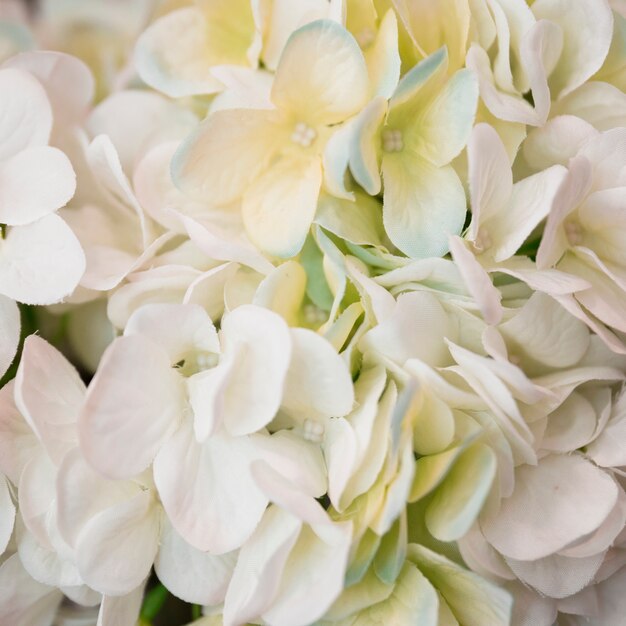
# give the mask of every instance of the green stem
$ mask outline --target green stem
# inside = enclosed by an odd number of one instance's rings
[[[192,620],[196,620],[202,617],[202,607],[199,605],[195,604],[193,605],[192,606]]]
[[[161,584],[159,584],[146,594],[141,611],[140,620],[148,624],[152,624],[153,621],[159,613],[165,602],[169,594],[168,590]]]

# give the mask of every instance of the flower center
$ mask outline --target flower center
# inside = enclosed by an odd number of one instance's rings
[[[395,129],[385,129],[382,134],[382,140],[383,150],[390,153],[402,151],[404,147],[402,133],[400,130]]]
[[[325,430],[324,426],[318,422],[310,419],[306,419],[304,423],[303,434],[304,438],[309,441],[316,443],[320,443],[322,442]]]
[[[564,228],[566,236],[569,242],[572,246],[580,245],[583,240],[583,232],[581,227],[579,223],[572,221],[566,221],[564,224]]]
[[[307,148],[311,146],[315,140],[317,136],[316,130],[303,122],[298,122],[295,126],[294,130],[291,136],[291,141],[296,144],[304,148]]]

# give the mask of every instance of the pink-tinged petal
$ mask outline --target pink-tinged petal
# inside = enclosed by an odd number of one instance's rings
[[[17,552],[5,560],[0,566],[0,620],[8,625],[23,626],[47,626],[53,622],[59,606],[63,598],[63,594],[55,588],[37,582],[25,571]]]
[[[256,619],[269,607],[279,588],[285,564],[301,530],[302,524],[296,517],[276,506],[270,506],[254,533],[242,548],[239,554],[232,579],[227,592],[224,607],[224,622],[226,626],[232,626]]]
[[[450,237],[449,245],[452,256],[462,276],[469,291],[478,305],[486,323],[490,325],[498,324],[502,318],[503,310],[501,303],[502,294],[493,284],[488,274],[460,237]]]
[[[597,464],[602,467],[619,467],[626,466],[626,393],[622,392],[613,407],[611,416],[609,420],[595,440],[590,443],[586,450],[586,454]]]
[[[77,419],[82,406],[85,394],[85,386],[76,370],[57,349],[36,335],[31,335],[25,340],[19,368],[16,376],[15,395],[16,404],[24,417],[37,435],[53,461],[58,464],[68,450],[77,445]]]
[[[228,585],[231,579],[237,558],[237,553],[229,553],[222,555],[214,555],[198,550],[185,541],[170,524],[167,520],[161,533],[159,551],[155,563],[155,570],[159,579],[167,588],[170,592],[187,602],[204,605],[218,605],[224,601]]]
[[[30,223],[64,206],[73,197],[76,187],[76,177],[68,157],[57,148],[46,146],[38,146],[24,150],[0,163],[0,222],[11,225],[20,225]]]
[[[472,132],[467,146],[468,156],[468,172],[472,218],[470,229],[472,240],[477,237],[482,223],[504,211],[512,193],[513,186],[512,173],[508,157],[503,143],[496,131],[489,124],[481,123],[475,126]]]
[[[92,137],[107,134],[118,153],[122,168],[127,176],[131,176],[135,166],[148,150],[164,141],[181,140],[197,125],[197,118],[191,111],[154,92],[142,89],[118,91],[110,95],[92,111],[87,122],[87,129]]]
[[[64,221],[56,215],[52,214],[44,217],[31,224],[9,228],[5,239],[0,241],[0,292],[20,302],[31,304],[52,304],[61,300],[75,289],[85,269],[85,257],[79,241]]]
[[[143,599],[145,585],[142,584],[128,594],[120,596],[113,596],[103,595],[98,615],[97,626],[135,626],[138,620]]]
[[[125,502],[141,492],[141,487],[132,481],[108,480],[94,470],[83,456],[80,450],[76,448],[67,454],[59,468],[56,480],[56,521],[60,535],[70,547],[75,548],[79,537],[83,529],[94,516],[107,509]]]
[[[591,556],[582,558],[570,558],[555,554],[536,560],[524,561],[508,558],[507,562],[513,571],[523,583],[531,586],[544,596],[555,598],[563,598],[573,595],[592,582],[604,558],[604,553],[600,552]]]
[[[532,130],[523,143],[522,150],[526,162],[536,170],[545,169],[555,164],[567,166],[570,159],[574,157],[588,140],[597,134],[596,130],[589,124],[580,118],[572,115],[559,115],[551,119],[543,126]]]
[[[0,105],[0,161],[10,157],[27,148],[47,145],[52,127],[52,110],[46,93],[40,82],[27,72],[22,70],[9,68],[0,70],[0,91],[3,95]]]
[[[246,191],[243,198],[242,213],[247,235],[251,241],[265,253],[283,258],[293,257],[301,250],[315,215],[322,181],[321,158],[315,157],[293,155],[282,159],[255,180]]]
[[[14,485],[18,486],[22,472],[27,464],[41,449],[41,444],[17,408],[14,401],[14,381],[10,381],[0,389],[0,471],[5,474]]]
[[[312,331],[304,329],[291,329],[291,336],[293,343],[293,350],[285,383],[282,405],[285,411],[299,422],[303,422],[305,418],[320,419],[344,416],[352,409],[354,402],[354,392],[350,371],[343,360],[328,341]]]
[[[558,408],[549,415],[546,428],[541,441],[542,449],[558,452],[566,453],[584,446],[591,440],[596,427],[597,417],[592,404],[581,394],[573,392]]]
[[[481,526],[486,538],[503,554],[513,559],[533,560],[548,556],[594,531],[601,525],[613,509],[617,500],[618,488],[610,477],[580,456],[551,455],[541,460],[537,466],[523,465],[517,469],[514,493],[509,498],[503,499],[498,512],[488,512],[481,520]]]
[[[127,594],[140,585],[149,574],[158,549],[160,526],[160,511],[152,493],[148,491],[142,491],[126,501],[98,513],[88,522],[78,537],[76,548],[76,557],[79,570],[84,580],[88,585],[104,594],[117,596]]]
[[[42,450],[38,450],[36,455],[27,463],[20,477],[18,488],[18,497],[20,516],[26,528],[34,535],[36,542],[48,549],[52,548],[48,531],[48,519],[52,512],[55,498],[55,489],[56,467]]]
[[[549,79],[553,100],[565,95],[585,82],[600,69],[609,50],[613,32],[613,16],[608,2],[592,0],[539,0],[532,5],[532,10],[537,20],[548,20],[560,28],[563,35],[563,49],[554,68]]]
[[[556,192],[537,254],[537,266],[541,271],[556,264],[569,246],[567,238],[563,227],[563,223],[569,214],[580,204],[587,194],[592,184],[592,167],[590,161],[583,156],[578,156],[570,160],[567,175]]]
[[[34,76],[45,88],[54,112],[55,127],[59,122],[66,123],[81,123],[93,99],[95,86],[94,79],[88,66],[77,57],[62,52],[37,50],[24,52],[9,59],[3,66],[25,70]]]
[[[3,475],[0,475],[0,554],[4,553],[12,534],[15,520],[15,514],[16,510],[10,492],[7,480]]]
[[[216,554],[223,554],[239,548],[254,531],[268,503],[267,497],[258,489],[250,472],[250,465],[256,455],[252,442],[246,437],[233,438],[225,434],[216,434],[201,445],[194,438],[192,425],[187,420],[162,447],[154,461],[154,475],[157,488],[167,514],[173,526],[185,540],[198,549]]]
[[[220,350],[219,340],[214,325],[205,310],[197,304],[183,305],[170,303],[160,304],[146,304],[136,310],[129,319],[124,330],[124,335],[142,335],[150,339],[166,351],[173,365],[197,352],[213,353],[218,354]]]
[[[565,180],[568,173],[566,169],[558,164],[554,166],[515,183],[511,197],[506,210],[486,223],[486,228],[493,243],[493,247],[489,248],[488,253],[493,255],[496,262],[504,261],[512,256],[536,227],[548,214],[551,210],[556,196]]]
[[[277,67],[271,95],[271,99],[277,107],[288,111],[302,122],[314,125],[318,123],[328,125],[339,123],[357,113],[365,105],[369,91],[369,82],[367,66],[357,42],[347,30],[335,22],[328,20],[319,20],[306,25],[292,34],[286,44]],[[306,72],[301,71],[303,67],[307,68]]]
[[[13,360],[16,354],[19,342],[21,325],[19,308],[13,300],[0,294],[0,377],[2,377],[9,367]]]
[[[186,406],[183,379],[171,365],[168,353],[149,339],[140,335],[131,335],[119,338],[105,351],[98,370],[88,389],[86,398],[79,420],[79,428],[81,448],[91,464],[104,475],[111,478],[129,478],[138,474],[149,466],[163,442],[176,426],[183,414]]]

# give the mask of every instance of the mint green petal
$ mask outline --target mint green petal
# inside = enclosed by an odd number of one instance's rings
[[[440,76],[444,74],[448,65],[448,55],[446,47],[442,47],[419,63],[408,72],[404,76],[400,81],[391,99],[390,104],[392,108],[400,105],[411,99],[429,80],[435,76]]]
[[[448,236],[461,233],[466,215],[466,199],[462,184],[453,168],[449,166],[438,168],[428,162],[405,151],[386,156],[383,160],[384,199],[383,210],[383,219],[386,231],[393,244],[411,258],[441,257],[448,252]]]
[[[467,570],[443,556],[416,544],[410,544],[408,550],[408,559],[418,566],[420,570],[444,598],[459,623],[465,626],[509,626],[513,600],[508,592],[485,580],[478,575]]]
[[[497,462],[495,453],[487,445],[478,443],[472,446],[462,454],[435,493],[426,510],[426,526],[434,537],[442,541],[456,541],[468,531],[480,512],[495,477]]]
[[[416,145],[412,146],[419,154],[429,160],[433,165],[440,166],[450,163],[463,149],[467,143],[474,123],[478,100],[478,83],[473,73],[469,70],[460,70],[454,74],[432,101],[429,107],[419,119],[416,130]]]
[[[370,101],[366,107],[354,118],[352,139],[349,158],[350,169],[355,179],[369,195],[377,195],[381,189],[380,166],[381,141],[380,134],[388,108],[386,98],[379,96]]]

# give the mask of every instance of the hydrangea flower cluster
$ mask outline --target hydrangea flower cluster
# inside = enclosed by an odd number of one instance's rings
[[[197,626],[623,626],[626,604],[626,5],[620,0],[42,0],[34,9],[17,0],[0,3],[0,446],[0,625],[5,626],[156,626],[163,599],[179,597]]]

